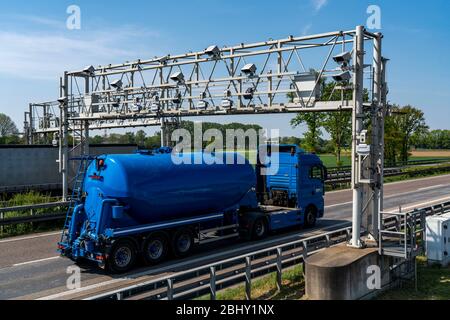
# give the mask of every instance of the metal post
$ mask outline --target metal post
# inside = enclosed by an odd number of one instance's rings
[[[89,156],[90,152],[90,142],[89,144],[90,132],[89,121],[85,121],[84,124],[84,131],[83,138],[84,136],[83,145],[83,151],[84,155]]]
[[[282,250],[283,249],[279,248],[277,250],[277,288],[278,292],[281,292],[282,288]]]
[[[161,118],[161,147],[166,147],[165,135],[166,131],[165,122],[165,118]]]
[[[46,104],[44,104],[42,105],[43,113],[43,117],[46,130],[47,129],[50,127],[50,124],[48,112]],[[44,133],[43,136],[43,143],[46,144],[48,143],[48,133]]]
[[[64,74],[62,90],[63,94],[62,98],[62,102],[60,106],[62,111],[62,116],[61,123],[62,127],[61,134],[62,132],[61,143],[61,154],[62,158],[60,159],[61,163],[62,181],[62,191],[63,201],[67,201],[68,197],[68,171],[69,157],[68,136],[69,132],[68,113],[68,93],[69,89],[68,78],[68,74],[66,71]]]
[[[302,243],[303,247],[303,257],[305,261],[308,257],[308,245],[306,241]]]
[[[354,107],[352,119],[353,124],[352,145],[352,178],[353,200],[353,229],[351,246],[359,249],[362,245],[361,238],[362,204],[362,192],[359,179],[361,171],[361,164],[357,153],[357,149],[363,124],[363,101],[364,67],[364,26],[357,26],[356,30],[354,57]]]
[[[29,122],[28,139],[28,143],[29,145],[33,145],[34,144],[33,137],[33,124],[34,120],[33,113],[33,107],[31,103],[29,106],[29,118],[30,124]]]
[[[215,301],[217,297],[216,296],[216,269],[214,266],[210,268],[210,300]]]
[[[382,178],[382,162],[384,158],[381,153],[384,153],[382,137],[381,135],[384,128],[381,126],[384,115],[382,111],[382,82],[382,35],[378,32],[376,37],[373,41],[374,45],[373,52],[373,94],[372,127],[372,139],[371,162],[371,175],[374,174],[373,195],[370,208],[372,214],[371,217],[371,228],[369,228],[369,233],[374,240],[378,240],[379,234],[379,213],[381,212],[380,201],[381,194],[380,193],[381,187],[383,183]]]
[[[88,156],[90,153],[90,145],[89,141],[90,135],[89,136],[90,130],[90,124],[88,120],[87,120],[85,121],[84,122],[84,131],[82,139],[83,147],[85,147],[81,150],[83,151],[84,155]],[[85,76],[85,94],[88,95],[90,94],[90,80],[89,76]]]
[[[380,120],[380,124],[381,130],[380,134],[381,144],[380,150],[381,156],[381,168],[380,179],[381,181],[379,197],[379,210],[384,212],[384,173],[385,163],[384,165],[385,159],[385,118],[387,115],[388,108],[387,105],[387,98],[388,90],[386,80],[386,67],[389,60],[385,58],[382,58],[381,73],[381,99],[382,117]],[[384,226],[380,225],[381,229]]]
[[[4,214],[2,211],[0,214],[0,221],[3,222],[5,221],[3,221],[4,219]],[[2,225],[1,224],[0,231],[0,235],[3,235],[4,230],[4,226]]]
[[[173,298],[173,281],[172,279],[168,279],[167,282],[167,298],[169,301],[173,300],[174,296]]]
[[[418,292],[418,280],[417,265],[417,257],[415,257],[414,260],[414,266],[415,264],[414,268],[415,270],[414,269],[415,275],[415,291]]]
[[[246,259],[246,275],[245,280],[246,278],[245,285],[246,300],[250,301],[251,299],[252,280],[251,269],[251,259],[252,258],[248,257]]]

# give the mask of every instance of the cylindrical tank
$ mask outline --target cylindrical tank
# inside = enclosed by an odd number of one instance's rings
[[[95,208],[102,199],[117,199],[123,203],[129,216],[140,224],[148,224],[197,216],[210,213],[217,213],[239,204],[256,185],[256,177],[253,167],[241,156],[235,153],[211,155],[200,153],[184,154],[184,159],[188,159],[188,164],[177,164],[170,154],[107,155],[100,157],[104,162],[99,169],[97,161],[89,167],[84,188],[87,193],[87,210],[96,210]],[[226,158],[234,160],[232,164],[211,164],[216,159],[221,159],[223,163],[229,163]]]

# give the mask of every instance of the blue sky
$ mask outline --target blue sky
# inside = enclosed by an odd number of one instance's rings
[[[136,0],[120,1],[76,1],[48,0],[32,1],[1,1],[0,8],[0,112],[8,114],[22,128],[23,114],[28,103],[53,100],[58,96],[58,78],[64,70],[72,70],[88,65],[108,64],[160,55],[199,51],[212,44],[231,45],[243,42],[257,42],[271,38],[283,38],[289,35],[299,35],[351,29],[360,24],[365,25],[368,17],[367,7],[372,4],[380,6],[382,11],[382,31],[385,35],[384,44],[384,55],[390,58],[388,81],[390,86],[390,101],[403,105],[410,104],[424,109],[429,126],[434,129],[450,129],[450,81],[445,67],[450,57],[450,18],[450,0],[413,1],[393,0],[301,0],[253,1],[237,0],[141,1]],[[289,125],[290,115],[207,119],[220,122],[238,121],[261,124],[266,128],[280,128],[283,135],[299,135],[302,129],[292,129]],[[82,29],[69,31],[65,26],[67,17],[66,8],[73,4],[80,6],[82,14]]]

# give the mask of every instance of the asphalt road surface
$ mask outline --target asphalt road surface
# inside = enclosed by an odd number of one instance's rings
[[[284,242],[304,238],[350,225],[351,217],[352,193],[348,190],[329,193],[326,196],[326,211],[325,218],[320,221],[315,229],[290,230],[283,233],[275,234],[261,242],[250,242],[228,241],[221,244],[221,250],[217,251],[217,245],[199,248],[189,259],[169,261],[156,267],[141,267],[129,274],[118,276],[110,276],[94,266],[87,265],[82,271],[82,288],[74,291],[68,291],[66,284],[68,277],[67,268],[73,265],[72,261],[58,257],[56,250],[56,245],[60,238],[60,233],[56,232],[0,240],[0,299],[70,299],[83,297],[91,294],[107,291],[121,286],[140,282],[144,278],[149,279],[189,269],[203,264],[228,258]],[[390,184],[385,185],[385,211],[396,211],[400,205],[405,211],[445,201],[450,200],[450,175],[435,177]]]

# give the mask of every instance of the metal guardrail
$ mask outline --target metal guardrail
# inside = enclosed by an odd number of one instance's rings
[[[411,175],[411,176],[429,173],[443,172],[450,171],[450,165],[445,165],[447,166],[442,166],[411,171],[403,171],[412,167],[395,168],[391,168],[385,169],[384,177],[392,177],[406,175]],[[326,184],[334,186],[345,183],[351,183],[351,171],[336,171],[334,172],[328,173],[328,179],[326,182]]]
[[[106,300],[111,299],[120,300],[132,298],[137,299],[155,299],[166,300],[194,298],[209,293],[212,300],[216,299],[217,291],[237,284],[243,280],[246,284],[246,298],[251,300],[251,281],[256,277],[273,272],[277,272],[277,287],[282,288],[282,275],[283,269],[303,262],[305,257],[320,250],[349,240],[351,235],[351,227],[348,227],[317,236],[299,240],[246,254],[178,273],[153,280],[89,298],[85,300]]]
[[[261,276],[276,272],[277,289],[281,291],[283,270],[304,262],[305,258],[326,248],[348,241],[351,236],[351,227],[348,227],[316,236],[287,243],[253,252],[171,275],[166,276],[87,298],[84,300],[167,300],[190,299],[209,294],[211,300],[217,299],[217,291],[231,287],[241,283],[245,283],[246,300],[251,300],[252,294],[252,280]],[[450,212],[450,201],[436,205],[418,209],[420,211],[425,211],[427,216]],[[383,222],[386,228],[398,224],[396,217]]]
[[[62,209],[65,208],[71,203],[69,202],[52,202],[54,203],[49,203],[30,205],[11,207],[0,207],[0,226],[14,225],[17,224],[39,222],[43,222],[54,221],[62,219],[66,217],[67,212]],[[54,209],[56,208],[61,208],[61,212],[37,214],[34,214],[34,211],[42,209]],[[17,217],[5,218],[5,213],[9,213],[12,212],[28,212],[30,215],[22,216],[18,215]]]
[[[448,163],[450,162],[450,158],[435,158],[437,159],[419,160],[410,160],[406,162],[386,163],[385,164],[385,168],[400,168],[413,166],[426,165],[440,164],[444,163]],[[351,171],[352,166],[343,166],[339,167],[331,167],[327,168],[329,172],[343,171],[346,172]]]

